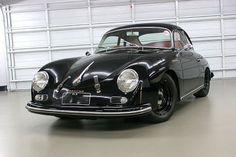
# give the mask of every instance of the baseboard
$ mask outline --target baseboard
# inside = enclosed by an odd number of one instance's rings
[[[7,86],[0,86],[0,91],[7,91]]]
[[[226,77],[222,78],[218,77],[220,78],[214,78],[213,76],[212,80],[235,80],[236,78],[236,77]]]

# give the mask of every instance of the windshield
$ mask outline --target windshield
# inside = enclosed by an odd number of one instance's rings
[[[170,30],[169,32],[167,29],[161,28],[130,28],[126,29],[118,30],[111,32],[110,32],[104,35],[101,41],[98,46],[98,48],[95,52],[105,51],[111,49],[115,49],[131,47],[135,47],[140,48],[138,47],[145,48],[151,48],[168,49],[172,47]]]

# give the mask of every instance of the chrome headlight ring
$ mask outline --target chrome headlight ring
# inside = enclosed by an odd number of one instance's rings
[[[125,93],[128,93],[133,91],[138,86],[139,78],[138,74],[135,70],[131,69],[127,69],[123,70],[120,74],[117,79],[117,83],[119,90]]]
[[[47,85],[49,81],[49,76],[47,72],[45,71],[40,71],[38,72],[34,75],[34,77],[32,83],[32,88],[36,91],[38,92],[43,90]]]

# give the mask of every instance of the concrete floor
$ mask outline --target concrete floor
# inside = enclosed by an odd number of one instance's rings
[[[234,80],[218,80],[212,81],[211,90],[208,97],[197,99],[193,97],[182,103],[178,104],[175,114],[168,122],[152,125],[141,122],[133,122],[125,120],[76,120],[66,121],[60,120],[54,117],[38,115],[27,112],[24,106],[30,100],[30,96],[29,92],[0,92],[0,157],[49,157],[74,156],[89,157],[93,156],[100,157],[116,157],[127,156],[142,157],[150,155],[163,157],[168,156],[192,156],[190,157],[209,156],[219,157],[226,156],[235,156],[236,152],[236,79]]]

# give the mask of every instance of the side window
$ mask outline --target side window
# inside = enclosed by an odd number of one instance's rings
[[[191,43],[186,35],[187,34],[183,31],[181,31],[181,35],[183,39],[184,45],[191,44]]]
[[[184,45],[184,43],[181,38],[181,34],[179,32],[175,31],[174,34],[174,38],[175,48],[180,49],[182,49]]]

